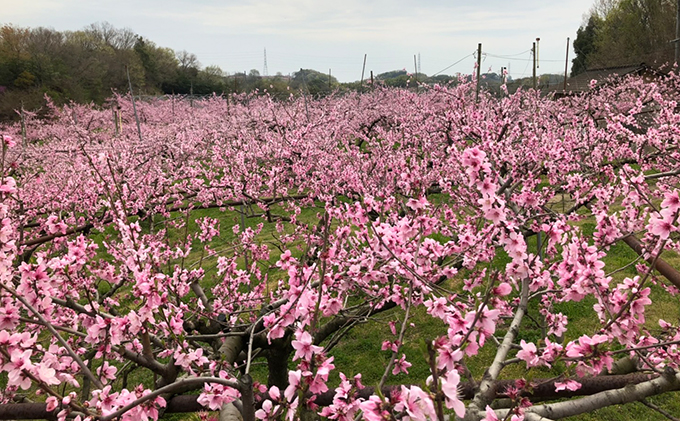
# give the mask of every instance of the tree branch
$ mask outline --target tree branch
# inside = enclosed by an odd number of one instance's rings
[[[479,390],[476,394],[470,406],[471,413],[475,413],[479,411],[483,411],[488,404],[493,400],[494,394],[494,383],[504,366],[503,362],[505,361],[508,353],[511,349],[514,341],[518,333],[521,322],[526,311],[529,293],[529,280],[525,278],[522,282],[521,298],[513,320],[497,352],[493,362],[486,371],[479,386]]]
[[[553,419],[560,419],[594,411],[609,406],[629,403],[641,400],[648,397],[675,390],[680,390],[680,374],[677,374],[673,369],[667,368],[663,375],[651,380],[617,389],[603,391],[589,396],[574,400],[543,405],[538,405],[528,408],[525,412],[530,412],[535,414]],[[497,410],[496,414],[504,417],[508,414],[508,410]]]

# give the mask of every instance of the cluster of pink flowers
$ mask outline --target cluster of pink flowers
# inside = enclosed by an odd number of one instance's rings
[[[519,363],[529,371],[540,367],[558,372],[557,392],[576,392],[587,379],[612,369],[616,356],[644,350],[639,369],[680,368],[678,321],[653,321],[648,314],[655,288],[677,294],[680,285],[669,285],[650,268],[669,250],[680,251],[677,231],[680,208],[676,162],[680,161],[676,75],[662,85],[630,80],[618,85],[603,85],[589,97],[550,100],[529,91],[497,98],[484,92],[476,102],[472,84],[427,87],[421,93],[377,88],[366,94],[278,102],[266,96],[206,99],[195,106],[175,99],[137,104],[141,133],[137,132],[130,101],[116,98],[125,121],[115,132],[110,111],[75,105],[51,109],[49,123],[29,114],[24,132],[13,126],[4,134],[0,184],[0,370],[7,375],[7,389],[0,396],[7,403],[20,390],[36,389],[59,418],[156,419],[168,404],[159,394],[197,390],[196,401],[210,410],[253,402],[243,415],[263,420],[297,420],[305,410],[333,420],[440,419],[445,413],[479,419],[521,419],[534,409],[526,396],[532,384],[519,380],[503,394],[514,403],[508,410],[491,409],[493,385],[506,365]],[[385,358],[381,384],[391,391],[367,393],[360,373],[350,373],[336,353],[348,330],[375,320],[390,326],[378,343]],[[487,374],[466,406],[459,390],[468,359],[488,357],[491,348]],[[433,318],[440,331],[426,341],[426,356],[409,351],[421,317]],[[617,245],[636,242],[641,257],[614,268],[607,254]],[[566,309],[589,302],[586,310],[597,327],[585,333]],[[248,380],[253,362],[266,362],[272,384],[251,386]],[[123,384],[131,370],[156,378],[155,385]],[[405,385],[419,363],[428,365],[431,378]],[[62,385],[91,392],[64,394]]]

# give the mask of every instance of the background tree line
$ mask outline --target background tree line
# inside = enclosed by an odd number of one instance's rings
[[[44,96],[48,94],[57,104],[69,101],[102,103],[115,91],[128,92],[127,67],[136,94],[199,94],[220,93],[228,88],[224,72],[217,66],[202,67],[194,54],[184,51],[176,52],[171,49],[162,47],[128,29],[118,29],[107,23],[95,23],[81,30],[60,32],[53,29],[41,27],[31,29],[5,25],[0,28],[0,119],[12,118],[17,108],[36,109],[44,102]]]
[[[278,73],[274,76],[264,77],[255,69],[228,75],[215,65],[202,67],[196,55],[186,51],[176,51],[162,47],[126,28],[120,29],[106,22],[93,24],[81,30],[61,32],[50,28],[24,28],[8,25],[0,26],[0,121],[19,118],[16,109],[35,110],[44,105],[46,94],[57,104],[69,102],[102,104],[115,92],[129,92],[128,71],[135,95],[188,94],[201,95],[263,91],[282,96],[297,94],[322,95],[338,90],[351,90],[360,86],[360,82],[341,84],[334,76],[309,69],[301,69],[288,77]],[[390,86],[407,86],[410,78],[405,71],[385,75],[385,83]]]
[[[584,23],[578,30],[573,44],[576,55],[572,62],[571,77],[591,68],[632,65],[644,63],[651,65],[660,65],[674,62],[674,45],[671,41],[675,39],[676,12],[677,0],[597,0],[587,15]]]
[[[310,69],[301,69],[289,75],[262,76],[256,69],[228,74],[219,67],[212,65],[203,67],[194,53],[162,47],[126,28],[120,29],[104,22],[93,24],[81,30],[61,32],[50,28],[24,28],[8,25],[0,26],[0,121],[18,119],[17,109],[36,110],[44,105],[46,95],[58,105],[69,102],[102,104],[115,92],[125,93],[129,91],[128,70],[135,95],[191,94],[202,95],[253,92],[266,92],[281,97],[304,94],[315,96],[326,95],[331,92],[364,91],[375,85],[406,88],[415,88],[419,83],[434,84],[457,83],[462,80],[455,76],[440,74],[429,76],[423,73],[414,74],[404,69],[385,72],[374,76],[368,69],[363,81],[341,83],[330,74]],[[483,83],[487,89],[498,91],[502,81],[500,74],[488,73],[483,76]]]

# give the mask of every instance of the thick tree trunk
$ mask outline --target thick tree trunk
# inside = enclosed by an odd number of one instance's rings
[[[219,351],[224,356],[225,360],[231,364],[233,364],[240,353],[243,350],[244,342],[241,336],[230,336],[226,338]],[[236,405],[230,403],[221,407],[219,421],[242,421],[243,419],[241,413],[235,406]]]
[[[655,256],[649,255],[640,242],[634,235],[630,235],[623,238],[624,242],[639,255],[643,257],[650,264],[654,263],[654,269],[658,270],[660,274],[667,278],[672,284],[678,288],[680,288],[680,273],[673,267],[660,257],[655,260]]]
[[[280,390],[284,390],[288,385],[288,362],[290,354],[290,350],[287,345],[280,348],[276,347],[269,350],[267,355],[268,373],[268,384],[270,387],[274,385],[278,387]]]
[[[240,411],[237,409],[235,405],[231,404],[227,404],[221,408],[219,417],[219,421],[243,421]]]

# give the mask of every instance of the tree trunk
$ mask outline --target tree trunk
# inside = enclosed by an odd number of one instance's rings
[[[219,351],[224,356],[226,361],[233,364],[243,347],[243,339],[239,336],[231,336],[226,338]],[[242,421],[243,419],[239,410],[235,407],[233,403],[228,404],[221,407],[219,421]]]
[[[284,390],[288,385],[288,361],[290,354],[289,346],[285,345],[280,348],[278,347],[268,350],[267,358],[268,370],[268,386],[277,386],[280,390]]]

